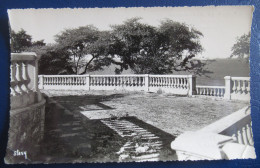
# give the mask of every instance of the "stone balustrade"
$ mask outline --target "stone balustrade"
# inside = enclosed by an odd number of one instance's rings
[[[223,96],[227,99],[231,99],[246,100],[250,101],[250,78],[248,77],[233,77],[227,76],[223,79],[225,79],[225,90],[226,88],[225,96]]]
[[[45,109],[45,100],[42,96],[38,87],[38,58],[35,53],[11,53],[10,76],[10,124],[8,144],[7,152],[11,152],[15,150],[26,150],[31,153],[28,157],[31,155],[36,153],[38,149],[37,144],[42,140],[44,131]],[[6,158],[6,162],[12,162],[12,158],[10,157]]]
[[[39,75],[39,89],[66,90],[120,90],[137,91],[156,92],[160,91],[162,92],[183,95],[201,95],[206,96],[217,97],[226,99],[241,100],[250,101],[250,82],[249,77],[235,77],[225,76],[225,86],[204,86],[196,85],[196,77],[192,75],[152,75],[144,74],[138,75],[132,74],[130,75]]]
[[[223,86],[203,86],[197,85],[196,88],[196,95],[214,96],[215,97],[224,97],[225,91],[225,87]]]
[[[145,90],[145,75],[91,75],[90,78],[90,89],[93,90],[121,90],[140,91]]]
[[[41,95],[38,89],[38,76],[37,78],[38,70],[38,64],[36,60],[37,56],[33,53],[28,53],[18,54],[15,53],[11,54],[10,76],[10,100],[11,109],[14,109],[24,107],[38,102],[41,101]]]
[[[151,75],[145,74],[139,75],[135,75],[130,75],[39,75],[39,88],[42,89],[65,90],[69,89],[76,90],[120,90],[137,91],[156,92],[160,90],[164,92],[169,93],[184,95],[190,95],[194,94],[195,88],[195,77],[191,75]]]
[[[250,115],[250,107],[245,107],[211,124],[195,132],[186,132],[177,137],[171,144],[172,149],[175,150],[178,156],[178,160],[192,160],[231,159],[256,158],[252,131],[252,125]]]

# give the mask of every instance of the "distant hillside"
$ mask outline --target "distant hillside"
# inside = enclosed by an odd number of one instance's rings
[[[201,76],[197,76],[197,84],[200,85],[212,85],[219,86],[224,85],[224,76],[238,76],[245,77],[249,76],[250,71],[249,70],[249,64],[244,61],[243,61],[236,59],[217,59],[213,60],[208,60],[203,62],[206,62],[205,70],[209,71],[209,72]],[[101,71],[89,72],[89,74],[115,74],[114,71],[116,66],[114,65],[110,65],[112,66],[106,67]],[[133,72],[129,69],[125,71],[124,70],[122,74],[133,74]],[[176,72],[172,74],[174,74],[178,75],[179,74],[191,74],[188,72]]]

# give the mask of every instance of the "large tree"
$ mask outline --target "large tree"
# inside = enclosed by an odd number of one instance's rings
[[[87,72],[87,70],[96,70],[102,68],[100,67],[107,63],[103,63],[102,59],[104,59],[104,53],[108,44],[106,40],[110,38],[106,38],[109,36],[109,32],[102,32],[98,31],[98,29],[92,26],[84,26],[86,27],[81,27],[73,29],[68,29],[64,31],[60,34],[56,36],[56,40],[59,51],[60,49],[69,53],[73,64],[73,67],[74,73],[79,74],[83,74]]]
[[[248,57],[249,59],[250,43],[250,38],[251,34],[250,32],[247,34],[245,34],[239,37],[236,42],[233,46],[231,50],[232,50],[231,58],[234,57],[236,57],[240,59],[245,59],[249,60]]]
[[[195,60],[195,62],[191,59],[197,54],[203,50],[199,42],[199,39],[202,33],[198,31],[183,24],[169,20],[164,20],[158,28],[142,23],[140,23],[139,18],[134,18],[124,22],[123,24],[119,25],[112,26],[112,32],[111,39],[114,41],[109,45],[110,50],[109,55],[115,55],[120,58],[120,61],[113,61],[114,64],[120,65],[121,68],[115,71],[120,72],[125,69],[130,68],[136,73],[146,73],[161,74],[172,73],[173,71],[188,70],[192,70],[197,64]]]

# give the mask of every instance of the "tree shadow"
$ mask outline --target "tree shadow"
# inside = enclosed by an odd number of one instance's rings
[[[80,112],[81,108],[78,106],[91,105],[97,105],[100,109],[110,110],[115,108],[102,104],[102,102],[111,100],[115,98],[119,98],[124,96],[124,94],[113,94],[111,95],[95,95],[73,96],[61,96],[51,97],[57,102],[50,101],[50,98],[45,97],[47,100],[46,107],[45,128],[44,139],[41,144],[41,148],[42,154],[35,158],[34,157],[34,162],[55,163],[89,162],[118,162],[119,156],[117,153],[120,149],[130,138],[120,136],[117,132],[110,128],[102,122],[102,119],[89,119]],[[126,116],[118,119],[120,120],[126,120],[150,132],[159,137],[162,142],[162,148],[160,151],[159,160],[176,160],[177,158],[175,152],[170,148],[170,144],[175,138],[174,136],[159,129],[133,116]],[[62,106],[66,104],[66,108]],[[65,111],[70,111],[69,113]]]

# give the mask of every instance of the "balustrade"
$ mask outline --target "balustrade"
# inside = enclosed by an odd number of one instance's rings
[[[236,99],[245,100],[249,101],[250,95],[250,82],[248,77],[231,77],[229,76],[225,77],[225,86],[196,86],[196,80],[195,76],[189,75],[150,75],[146,74],[144,75],[40,75],[39,77],[40,85],[39,83],[41,89],[72,89],[79,90],[83,89],[88,90],[122,90],[154,92],[161,90],[166,93],[170,93],[184,95],[202,95],[216,97],[223,97],[226,99]],[[26,85],[22,86],[19,82],[14,82],[22,77],[16,74],[15,78],[11,78],[11,94],[18,94],[22,91],[21,89],[27,90]],[[13,73],[16,69],[11,65],[11,73]],[[24,73],[22,78],[26,79],[26,73]],[[23,64],[23,67],[26,67],[26,64]]]
[[[33,53],[13,53],[11,54],[10,75],[10,93],[11,105],[11,109],[14,109],[24,107],[37,102],[41,101],[41,95],[39,91],[38,90],[38,84],[37,86],[38,80],[38,63],[37,56]]]
[[[137,89],[142,90],[145,85],[145,75],[90,75],[90,88],[95,90],[98,89],[108,90],[121,89],[128,89],[133,90]]]
[[[171,88],[188,89],[189,87],[188,80],[188,76],[174,75],[149,75],[149,87],[158,87]]]
[[[225,85],[226,89],[225,98],[228,99],[236,99],[245,100],[249,101],[250,99],[250,78],[248,77],[234,77],[226,76],[225,79]]]
[[[225,89],[224,85],[223,87],[221,86],[196,86],[196,94],[199,95],[211,96],[218,97],[224,97]]]
[[[256,158],[255,153],[253,145],[254,145],[252,129],[252,124],[250,114],[250,107],[245,107],[211,124],[197,131],[193,132],[186,132],[177,137],[171,144],[172,149],[176,150],[177,156],[179,160],[193,160],[216,159],[233,159],[252,158]],[[237,147],[239,148],[236,150],[232,150]]]

